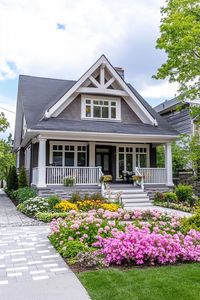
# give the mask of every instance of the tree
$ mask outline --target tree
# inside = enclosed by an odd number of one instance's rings
[[[11,167],[15,165],[15,156],[12,151],[12,139],[10,134],[9,136],[6,140],[4,139],[0,139],[0,179],[7,180],[8,173],[10,168]],[[0,113],[0,132],[5,132],[5,131],[9,126],[9,124],[6,118],[5,117],[4,113]]]
[[[13,167],[10,167],[10,169],[8,173],[7,180],[7,191],[17,190],[18,188],[18,177],[17,175],[15,166],[11,166]]]
[[[162,64],[154,78],[161,79],[169,78],[169,82],[177,82],[179,85],[180,99],[184,100],[188,99],[192,100],[200,98],[200,4],[199,0],[166,0],[166,6],[161,9],[162,19],[161,17],[160,36],[157,40],[156,48],[165,50],[167,57],[166,62]],[[195,106],[195,110],[192,106],[191,111],[192,115],[200,124],[200,107]]]
[[[20,170],[18,180],[18,184],[19,188],[23,188],[28,186],[26,171],[24,167],[23,166]]]

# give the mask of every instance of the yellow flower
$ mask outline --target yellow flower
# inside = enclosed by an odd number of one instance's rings
[[[78,210],[78,209],[77,205],[72,203],[68,201],[61,201],[61,202],[55,205],[54,208],[55,209],[61,210],[62,211],[77,210]]]
[[[112,203],[104,203],[100,205],[101,208],[105,210],[108,210],[113,212],[117,211],[120,206],[118,204]]]

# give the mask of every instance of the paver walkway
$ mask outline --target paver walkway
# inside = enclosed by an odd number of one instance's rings
[[[16,211],[16,209],[12,202],[1,191],[0,198],[0,300],[57,300],[90,300],[89,296],[73,272],[69,269],[64,261],[51,245],[47,237],[49,231],[48,226],[33,220]]]

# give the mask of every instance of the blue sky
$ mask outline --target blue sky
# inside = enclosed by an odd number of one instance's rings
[[[42,0],[0,0],[0,39],[1,43],[0,52],[0,106],[11,111],[15,112],[18,80],[19,74],[68,79],[77,79],[104,53],[114,66],[124,67],[125,71],[125,79],[133,85],[152,106],[159,104],[163,100],[172,98],[176,93],[176,85],[170,84],[166,81],[157,81],[151,78],[155,71],[165,60],[165,53],[155,49],[156,40],[159,35],[160,13],[160,7],[164,4],[164,0],[122,0],[75,0]],[[11,125],[9,131],[13,132],[15,118],[13,113],[4,111]]]

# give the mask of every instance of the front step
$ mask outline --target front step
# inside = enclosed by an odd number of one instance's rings
[[[140,188],[134,188],[133,186],[123,185],[111,185],[110,188],[110,194],[111,194],[110,198],[113,202],[115,199],[117,198],[115,198],[118,193],[121,193],[121,199],[125,209],[130,210],[135,209],[135,207],[148,207],[152,206],[152,202],[151,202],[147,193],[145,192]],[[120,188],[123,187],[124,187],[124,189]]]

